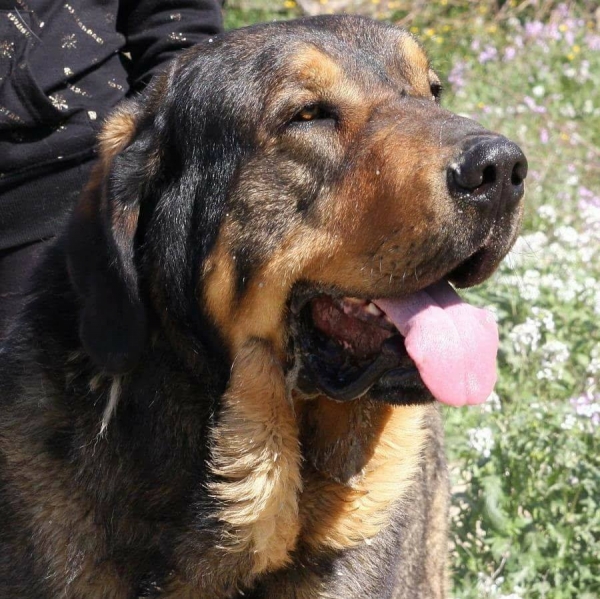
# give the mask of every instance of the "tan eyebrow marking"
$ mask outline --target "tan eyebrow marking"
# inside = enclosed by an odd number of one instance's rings
[[[404,63],[405,74],[411,85],[418,94],[423,95],[430,95],[430,87],[428,75],[431,70],[428,58],[421,46],[411,35],[406,34],[401,38],[400,49],[400,53]]]

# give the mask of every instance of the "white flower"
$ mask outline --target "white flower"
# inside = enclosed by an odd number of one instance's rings
[[[561,425],[561,429],[566,430],[572,430],[577,423],[577,418],[572,414],[567,414],[562,424]]]
[[[557,290],[563,288],[563,279],[558,276],[554,273],[543,274],[540,280],[540,285],[544,288],[556,291]]]
[[[548,238],[542,231],[530,234],[519,237],[505,259],[507,265],[512,268],[516,268],[528,261],[537,258],[542,254],[542,250],[548,245]]]
[[[568,303],[573,302],[579,295],[582,291],[582,287],[580,283],[575,280],[575,279],[571,277],[563,281],[563,285],[556,290],[556,294],[557,298],[563,302]]]
[[[548,250],[546,258],[550,258],[552,264],[560,263],[569,264],[575,263],[577,260],[577,253],[572,249],[574,248],[555,241],[548,246]]]
[[[481,407],[483,413],[490,413],[500,411],[502,407],[500,399],[497,393],[494,390],[487,399],[486,401]]]
[[[550,366],[554,364],[564,364],[569,359],[570,353],[568,346],[563,342],[556,340],[550,340],[541,347],[542,359],[542,363]]]
[[[595,295],[594,302],[594,311],[596,315],[600,316],[600,290],[598,290]]]
[[[600,344],[598,344],[592,348],[590,355],[590,362],[586,371],[591,375],[600,374]]]
[[[557,381],[560,378],[555,371],[555,370],[545,365],[542,369],[537,372],[536,377],[539,380]]]
[[[576,229],[570,226],[566,225],[560,227],[555,230],[555,237],[565,245],[572,248],[577,247],[580,236]]]
[[[592,244],[588,244],[579,248],[579,255],[580,259],[583,263],[588,264],[595,260],[599,250],[599,248]]]
[[[513,345],[516,352],[522,354],[527,354],[528,352],[537,350],[541,338],[540,323],[536,320],[529,317],[524,322],[514,326],[509,334],[509,338]]]
[[[557,213],[555,208],[550,205],[546,204],[538,207],[538,215],[544,220],[551,224],[555,224],[557,220]]]
[[[563,366],[568,361],[570,354],[569,349],[567,345],[557,340],[550,340],[541,347],[542,360],[541,358],[541,370],[537,371],[537,380],[543,380],[556,381],[561,379],[563,375]]]
[[[526,301],[532,302],[537,300],[540,295],[540,280],[541,276],[539,271],[530,269],[523,274],[520,280],[519,291],[521,298]]]
[[[536,97],[543,97],[545,94],[545,88],[541,85],[537,85],[532,88],[532,94]]]
[[[500,576],[496,577],[495,578],[483,573],[478,573],[477,589],[484,597],[493,598],[497,598],[501,586],[504,581],[504,577]]]
[[[467,430],[470,447],[485,458],[489,458],[492,450],[494,446],[494,442],[492,430],[488,427],[483,427],[479,428],[475,428]]]
[[[559,108],[559,111],[561,115],[567,118],[572,119],[576,117],[576,112],[572,104],[568,103],[569,104],[564,105]],[[566,69],[563,73],[567,76],[571,75],[572,78],[577,72],[573,69]]]
[[[544,329],[545,331],[549,332],[553,332],[555,329],[554,315],[551,311],[545,308],[540,308],[535,306],[531,308],[531,312]]]

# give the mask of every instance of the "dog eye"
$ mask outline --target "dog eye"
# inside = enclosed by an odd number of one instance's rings
[[[437,102],[439,102],[443,90],[443,86],[438,82],[434,82],[430,84],[430,90],[434,100]]]
[[[321,120],[336,120],[336,116],[332,110],[321,104],[316,103],[305,106],[295,114],[292,120],[292,123],[302,123]]]

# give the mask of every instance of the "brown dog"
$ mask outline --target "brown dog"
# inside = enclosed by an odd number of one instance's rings
[[[100,161],[66,231],[36,274],[33,298],[0,355],[0,597],[19,599],[193,599],[444,598],[447,488],[440,422],[434,398],[453,405],[481,401],[493,386],[493,367],[495,330],[486,317],[460,302],[447,285],[470,286],[487,278],[513,243],[520,219],[526,160],[515,144],[439,107],[440,84],[419,44],[404,31],[359,17],[330,17],[264,25],[229,33],[182,54],[144,97],[123,106],[106,124],[100,144]]]

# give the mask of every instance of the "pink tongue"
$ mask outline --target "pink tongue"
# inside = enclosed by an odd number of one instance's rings
[[[405,339],[405,345],[409,355],[415,363],[423,381],[435,398],[444,403],[455,407],[483,403],[493,390],[496,380],[496,357],[498,346],[498,330],[492,314],[488,311],[474,307],[464,302],[448,283],[440,282],[400,300],[379,299],[373,301],[388,316]]]

